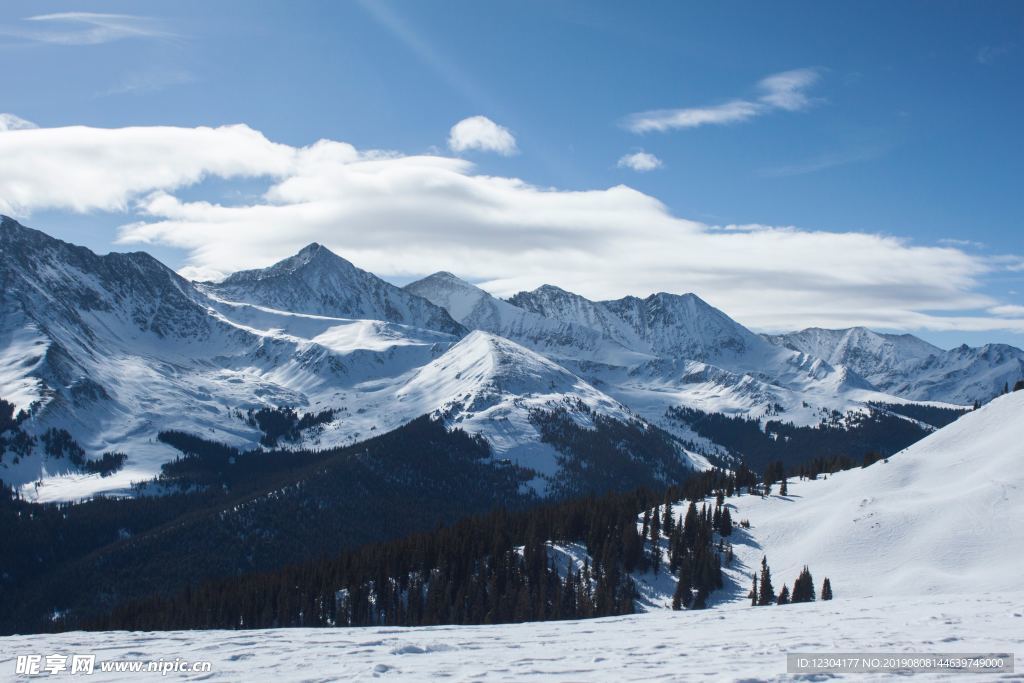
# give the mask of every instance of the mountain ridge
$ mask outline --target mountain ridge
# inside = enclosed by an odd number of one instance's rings
[[[125,468],[104,478],[76,473],[67,461],[44,454],[41,445],[27,457],[0,456],[0,479],[22,486],[44,481],[27,493],[47,499],[71,499],[103,491],[127,493],[131,482],[150,478],[175,452],[152,438],[158,430],[187,431],[239,448],[256,448],[263,434],[238,414],[265,408],[334,415],[329,421],[296,437],[295,448],[341,447],[394,428],[426,412],[485,437],[500,456],[526,460],[545,476],[556,476],[559,458],[537,427],[538,413],[554,411],[589,430],[605,419],[662,430],[676,441],[680,464],[701,467],[729,452],[670,418],[670,409],[681,406],[758,421],[777,420],[812,427],[830,415],[912,400],[900,391],[936,396],[985,390],[1024,352],[1009,346],[961,347],[911,367],[917,374],[883,391],[857,373],[855,363],[835,364],[808,351],[825,352],[828,346],[755,334],[696,295],[663,293],[598,302],[550,285],[501,300],[445,271],[398,288],[314,242],[267,268],[240,271],[217,283],[187,281],[145,252],[99,255],[4,218],[0,227],[0,395],[31,414],[23,428],[36,437],[51,429],[66,429],[90,457],[114,450],[128,451]],[[848,351],[862,347],[875,333],[865,330],[849,335]],[[430,373],[438,391],[426,391]],[[842,334],[820,332],[826,342]]]

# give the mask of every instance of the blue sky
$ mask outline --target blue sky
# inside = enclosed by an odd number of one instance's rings
[[[88,168],[60,182],[83,199],[61,203],[42,188],[7,204],[24,222],[99,251],[144,248],[189,275],[210,275],[269,262],[316,238],[357,263],[400,282],[444,267],[502,294],[550,281],[594,297],[690,289],[756,329],[855,324],[912,331],[943,346],[990,341],[1024,344],[1024,132],[1024,5],[1018,2],[712,3],[479,2],[89,3],[6,2],[0,8],[0,110],[36,125],[35,136],[16,140],[18,159],[82,159],[76,144],[101,129],[144,128],[145,146],[132,136],[98,137],[87,152],[99,165],[168,164],[168,176],[140,182],[112,174],[103,187],[125,183],[124,190],[100,202]],[[174,139],[173,150],[199,149],[171,163],[163,153],[165,125],[189,131],[240,123],[283,150],[246,139],[223,143],[242,165],[228,169],[203,156],[211,140]],[[329,164],[268,159],[271,154],[295,155],[321,139],[352,145],[358,160],[336,145]],[[451,131],[457,121],[483,115],[495,129],[473,129],[461,148]],[[40,160],[38,178],[26,171],[0,190],[53,179]],[[67,126],[86,126],[75,139],[47,133]],[[627,157],[641,153],[646,161],[651,170],[630,169]],[[209,205],[238,208],[229,218]],[[506,132],[515,149],[493,142]],[[311,194],[316,182],[332,189]]]

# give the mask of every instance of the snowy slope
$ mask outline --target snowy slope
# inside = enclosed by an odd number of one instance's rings
[[[440,410],[452,425],[486,436],[497,457],[507,458],[549,476],[557,474],[557,454],[551,446],[541,443],[538,429],[529,419],[530,409],[550,409],[557,406],[570,406],[578,399],[595,412],[622,420],[630,419],[629,411],[623,406],[548,359],[506,339],[483,332],[473,332],[442,357],[418,370],[396,393],[397,403],[406,411],[419,414]],[[577,413],[579,421],[586,425],[590,419]]]
[[[326,426],[318,437],[321,443],[351,443],[380,431],[387,431],[425,413],[444,419],[447,424],[485,437],[497,460],[510,460],[539,474],[531,485],[542,494],[560,474],[560,455],[554,447],[541,441],[540,429],[531,418],[532,411],[566,410],[575,422],[585,428],[592,428],[594,413],[625,422],[638,419],[629,409],[554,362],[510,340],[477,330],[469,334],[438,358],[391,381],[368,382],[351,392],[338,392],[329,403],[344,410],[344,417]],[[680,448],[680,458],[689,465],[702,468],[709,466],[704,458],[684,453]]]
[[[846,367],[863,377],[879,390],[908,399],[971,405],[976,399],[983,402],[1000,393],[1006,383],[1012,385],[1024,375],[1024,350],[1004,344],[991,344],[976,348],[963,346],[947,351],[934,346],[912,335],[883,334],[858,327],[840,330],[809,328],[801,331],[766,337],[774,343],[821,358],[833,365]]]
[[[789,481],[789,497],[734,497],[733,519],[750,519],[750,543],[737,547],[737,558],[752,570],[766,553],[778,588],[793,581],[803,564],[809,564],[818,584],[827,575],[838,594],[853,597],[980,593],[1017,590],[1020,577],[1016,550],[1024,546],[1024,529],[1016,522],[1024,517],[1024,472],[1020,467],[1024,454],[1024,391],[1000,397],[888,459],[863,469],[845,471],[818,481]]]

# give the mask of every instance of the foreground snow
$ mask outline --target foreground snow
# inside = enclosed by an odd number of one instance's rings
[[[107,632],[0,638],[0,678],[13,677],[17,654],[96,653],[98,660],[210,660],[213,673],[194,676],[193,680],[260,680],[293,681],[391,679],[618,681],[625,680],[791,680],[798,677],[786,675],[786,652],[908,652],[1017,652],[1016,671],[1021,672],[1020,655],[1024,650],[1024,592],[999,595],[848,599],[780,607],[753,608],[736,604],[716,609],[691,612],[664,611],[598,620],[489,626],[444,626],[420,628],[314,629],[145,633]],[[132,675],[96,671],[89,681],[125,681]],[[912,680],[937,680],[938,676],[917,674]]]

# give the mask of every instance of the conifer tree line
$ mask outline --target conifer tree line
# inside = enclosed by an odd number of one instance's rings
[[[304,563],[275,571],[206,582],[171,596],[155,596],[125,604],[103,617],[79,624],[58,624],[57,628],[128,629],[254,628],[498,623],[581,618],[632,613],[637,593],[630,572],[650,570],[667,571],[680,578],[675,601],[679,609],[703,607],[710,592],[722,586],[721,557],[732,552],[721,539],[732,532],[732,518],[724,502],[726,491],[739,492],[736,474],[713,470],[695,474],[684,483],[655,494],[645,489],[548,504],[517,512],[498,510],[487,515],[466,518],[452,526],[398,540],[370,545],[333,558]],[[589,555],[581,567],[552,552],[552,543],[582,543]],[[686,514],[673,519],[671,500],[701,500],[716,492],[715,506],[690,504]],[[647,522],[638,530],[641,515]]]
[[[812,576],[809,567],[805,565],[793,584],[792,593],[787,585],[783,584],[782,588],[776,596],[771,573],[766,556],[762,557],[760,576],[755,572],[752,577],[752,587],[748,597],[751,601],[752,606],[782,605],[794,603],[811,602],[817,600]],[[823,582],[821,590],[821,600],[832,600],[833,596],[830,580],[827,576]]]

